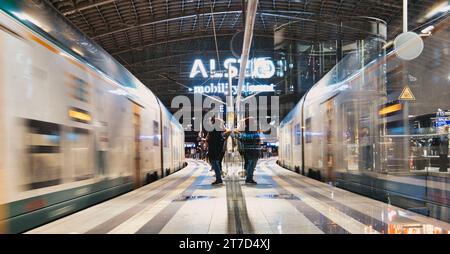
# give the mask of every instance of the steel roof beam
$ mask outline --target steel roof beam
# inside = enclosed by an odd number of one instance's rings
[[[207,15],[211,15],[210,11],[209,13],[190,14],[192,15],[181,16],[170,18],[165,18],[158,20],[147,22],[134,26],[132,26],[120,29],[97,35],[92,37],[93,39],[97,39],[108,35],[133,29],[146,26],[175,21],[182,19],[196,18],[197,17]],[[242,11],[240,10],[236,11],[221,11],[211,13],[214,15],[219,15],[227,13],[238,13]]]
[[[61,13],[65,16],[67,16],[75,13],[81,11],[96,7],[97,7],[111,3],[113,3],[116,1],[114,0],[105,0],[105,1],[94,3],[83,5],[72,10]]]
[[[126,53],[137,50],[142,50],[145,48],[164,44],[169,43],[173,43],[190,40],[196,40],[215,36],[211,33],[206,34],[202,32],[198,33],[195,33],[188,35],[178,37],[165,40],[153,41],[136,48],[131,47],[126,49],[110,53],[112,56]],[[309,37],[304,37],[304,34],[299,34],[298,37],[292,36],[288,36],[284,38],[287,40],[292,40],[306,43],[311,41],[315,38]],[[256,37],[274,38],[272,34],[268,34],[262,30],[254,33],[255,38]],[[228,36],[230,37],[234,35],[235,31],[226,30],[221,33],[217,34],[218,37],[224,37]]]
[[[239,117],[240,113],[240,107],[242,88],[244,82],[248,59],[251,47],[253,36],[254,27],[256,16],[258,5],[258,0],[249,0],[247,7],[245,27],[244,35],[243,48],[242,52],[238,84],[236,103],[236,111]]]
[[[170,18],[164,18],[157,20],[155,20],[148,22],[141,23],[136,25],[118,29],[101,34],[95,35],[91,38],[97,39],[108,35],[142,27],[175,21],[182,19],[190,19],[202,16],[210,16],[212,12],[205,12],[203,13],[193,14],[181,16]],[[314,13],[306,12],[298,12],[300,11],[295,12],[285,11],[267,10],[263,10],[257,13],[264,15],[271,15],[277,19],[277,17],[290,18],[298,18],[298,17],[286,15],[284,14],[290,14],[298,16],[300,14],[307,14],[311,15]],[[216,11],[211,15],[221,15],[234,13],[237,14],[242,14],[242,10],[232,10],[228,11]],[[329,18],[328,16],[323,19]],[[278,20],[275,21],[278,22]]]

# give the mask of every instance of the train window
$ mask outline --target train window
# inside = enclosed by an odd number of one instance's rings
[[[158,146],[159,144],[159,123],[157,121],[153,121],[153,144],[154,146]]]
[[[169,129],[166,125],[165,127],[164,125],[163,138],[164,147],[169,147],[169,138],[170,132],[169,134]]]
[[[75,173],[75,180],[78,181],[88,179],[93,177],[93,171],[90,165],[91,159],[91,145],[90,133],[88,130],[76,128],[74,128],[66,134],[67,143],[68,147],[68,154],[71,158],[70,163],[72,168]]]
[[[300,124],[296,124],[294,129],[295,133],[294,132],[295,140],[295,145],[300,145],[301,143],[301,131]]]
[[[307,118],[305,121],[305,142],[307,143],[311,143],[312,141],[311,124],[311,118]]]
[[[34,120],[28,120],[28,127],[27,144],[28,150],[27,171],[27,180],[28,178],[27,189],[36,189],[60,184],[61,178],[61,171],[62,167],[61,162],[60,139],[60,125]]]

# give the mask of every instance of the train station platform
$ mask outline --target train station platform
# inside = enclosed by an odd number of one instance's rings
[[[81,234],[107,233],[112,234],[168,234],[172,233],[187,234],[216,234],[235,233],[278,234],[282,233],[309,234],[368,234],[391,233],[449,233],[450,224],[331,186],[289,171],[277,165],[275,158],[259,160],[255,173],[256,185],[247,185],[236,175],[228,175],[223,185],[213,186],[214,174],[206,162],[188,159],[188,166],[174,174],[138,189],[27,232],[31,234],[48,233]]]

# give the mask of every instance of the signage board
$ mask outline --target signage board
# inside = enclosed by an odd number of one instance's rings
[[[223,61],[223,63],[220,67],[215,59],[210,59],[208,62],[201,59],[195,59],[189,74],[189,78],[195,80],[204,79],[208,79],[208,82],[202,82],[202,85],[193,85],[189,90],[190,92],[202,94],[228,94],[228,80],[231,75],[231,79],[236,79],[239,75],[240,59],[234,58],[228,58]],[[243,84],[243,92],[249,93],[270,92],[275,92],[275,84],[266,81],[275,77],[282,77],[284,74],[283,62],[281,61],[273,62],[270,57],[258,57],[250,59],[246,69],[245,78],[256,80],[260,80],[256,82],[248,81]],[[232,91],[233,95],[236,95],[238,86],[237,84],[232,86]]]

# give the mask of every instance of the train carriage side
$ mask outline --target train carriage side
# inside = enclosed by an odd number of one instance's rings
[[[386,55],[382,54],[375,59],[369,59],[363,63],[349,57],[335,69],[345,71],[338,81],[332,80],[328,74],[305,95],[304,118],[304,159],[305,169],[310,177],[335,183],[339,187],[442,220],[449,221],[448,204],[448,184],[446,173],[436,172],[440,166],[429,162],[426,166],[425,158],[434,158],[428,154],[436,149],[433,145],[432,137],[436,137],[439,129],[434,120],[437,114],[432,111],[447,105],[449,101],[435,95],[446,89],[437,80],[413,88],[425,91],[432,100],[426,101],[423,95],[417,94],[417,101],[422,96],[420,104],[398,100],[404,84],[391,84],[385,81],[395,82],[405,63],[395,57],[395,52],[391,52]],[[289,149],[284,147],[289,133],[288,128],[295,128],[295,121],[284,119],[280,128],[280,163],[291,170],[295,165],[288,162],[285,152]],[[433,76],[421,64],[411,66],[411,70],[426,72],[426,75]],[[426,147],[427,142],[431,143],[430,147]],[[434,40],[431,36],[425,40]],[[295,141],[291,148],[295,150]],[[347,71],[347,66],[353,67]],[[430,50],[435,48],[429,46]]]
[[[4,160],[4,182],[6,197],[3,203],[7,204],[8,232],[21,232],[47,221],[55,219],[131,189],[131,174],[130,150],[127,144],[131,144],[132,133],[130,102],[123,95],[113,95],[107,92],[111,85],[91,71],[85,66],[70,57],[57,47],[1,13],[0,21],[3,28],[0,34],[3,46],[9,50],[2,51],[1,59],[9,63],[1,66],[5,74],[2,81],[3,105],[3,126],[6,137],[2,143],[5,147]],[[110,126],[110,122],[115,122],[118,126]],[[51,75],[58,72],[62,75]]]
[[[289,169],[290,169],[291,162],[290,164],[291,155],[290,134],[290,122],[286,120],[287,121],[283,121],[280,125],[279,132],[280,133],[279,138],[279,156],[278,158],[280,165]]]
[[[161,141],[161,109],[162,105],[160,105],[157,97],[143,85],[138,83],[135,88],[128,88],[127,90],[132,96],[131,102],[133,103],[135,131],[135,162],[140,164],[138,166],[134,165],[135,171],[136,185],[138,186],[149,183],[156,180],[161,177],[162,160]]]
[[[16,233],[24,231],[69,214],[130,190],[135,186],[147,183],[157,178],[151,177],[160,172],[164,162],[170,168],[174,167],[169,164],[172,157],[169,153],[161,153],[161,135],[170,142],[170,115],[165,108],[161,109],[154,94],[137,80],[134,88],[127,89],[63,49],[1,11],[0,16],[0,45],[7,50],[0,52],[0,94],[1,98],[0,117],[1,144],[0,171],[0,224],[5,232]]]

